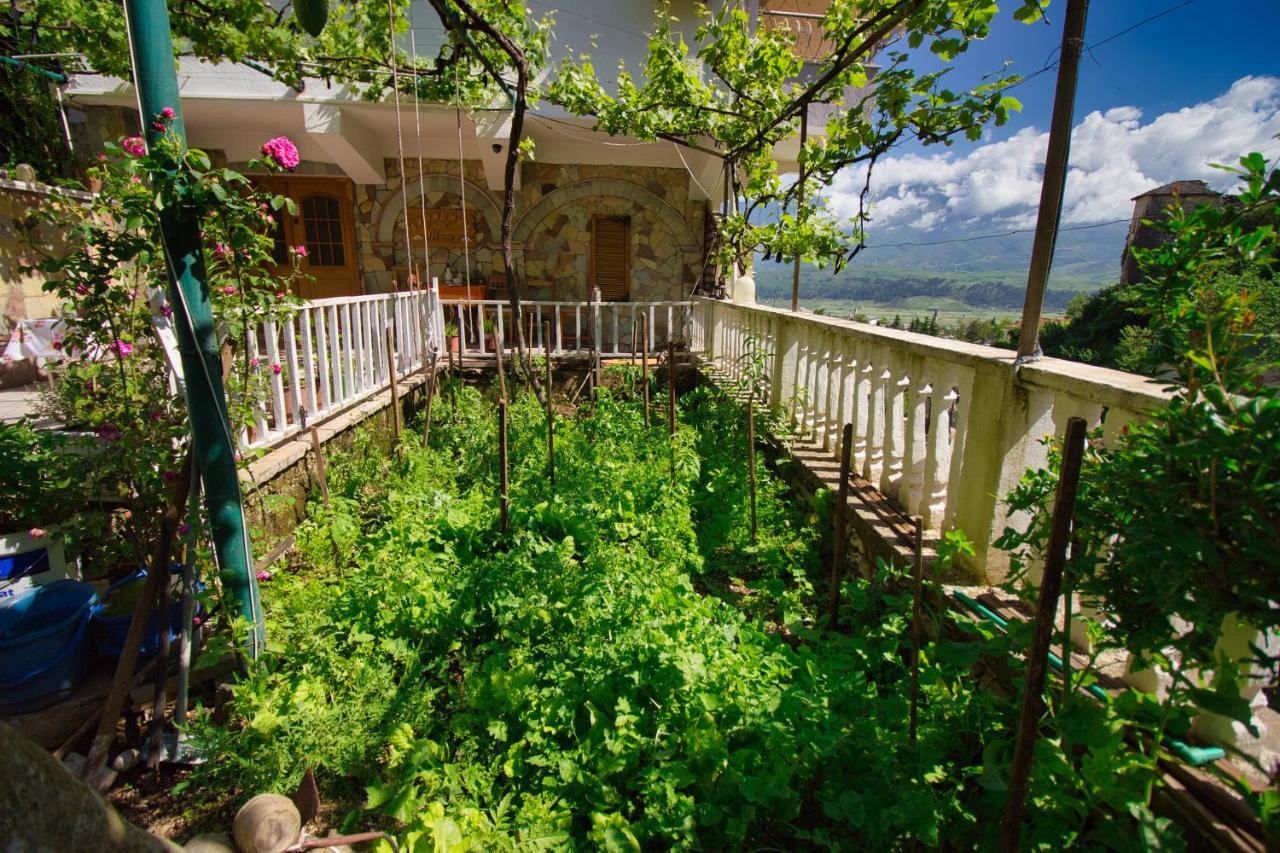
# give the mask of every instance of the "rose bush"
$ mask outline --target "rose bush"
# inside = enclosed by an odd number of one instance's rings
[[[170,129],[176,111],[165,107],[153,119],[167,133],[150,148],[137,136],[112,144],[89,171],[92,199],[57,194],[26,223],[27,240],[39,259],[32,267],[46,277],[45,289],[59,297],[66,322],[61,342],[69,358],[54,368],[56,381],[40,400],[40,413],[92,439],[83,451],[94,457],[91,466],[72,458],[69,475],[53,477],[59,492],[30,500],[29,505],[66,523],[72,518],[84,545],[102,572],[131,570],[145,560],[157,533],[159,515],[188,440],[185,408],[155,329],[174,314],[166,296],[168,277],[158,212],[178,203],[197,212],[205,247],[210,299],[223,345],[228,406],[233,425],[248,427],[268,390],[267,371],[245,350],[246,331],[265,320],[283,318],[293,307],[303,254],[284,253],[291,272],[282,279],[276,272],[273,212],[294,207],[285,197],[257,190],[247,177],[233,170],[213,167],[205,152],[186,148]],[[282,136],[263,146],[264,157],[249,164],[254,171],[275,172],[298,165],[296,148]],[[2,484],[15,495],[29,493],[32,482]],[[44,524],[46,517],[12,519],[29,527]],[[56,251],[46,238],[51,234],[60,237]],[[6,464],[4,480],[15,472]]]

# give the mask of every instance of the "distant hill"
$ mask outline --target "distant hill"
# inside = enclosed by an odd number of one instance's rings
[[[962,232],[913,232],[901,228],[870,239],[868,248],[838,274],[804,265],[801,277],[801,301],[806,304],[865,303],[919,310],[1019,311],[1022,306],[1033,235],[1027,233],[980,240]],[[1075,294],[1095,291],[1117,279],[1127,223],[1060,233],[1046,301],[1046,312],[1061,312]],[[791,263],[756,262],[757,296],[763,300],[790,299],[792,283]],[[893,245],[900,243],[931,243],[935,245]]]

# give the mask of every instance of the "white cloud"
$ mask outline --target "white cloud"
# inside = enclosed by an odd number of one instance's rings
[[[1280,77],[1243,77],[1217,98],[1162,115],[1144,124],[1142,110],[1129,105],[1087,114],[1073,129],[1071,155],[1063,217],[1065,222],[1083,224],[1127,218],[1132,212],[1131,198],[1157,185],[1180,179],[1202,179],[1222,190],[1234,184],[1234,177],[1210,166],[1214,163],[1233,163],[1242,154],[1256,150],[1274,158],[1280,151]],[[950,225],[1023,228],[1033,225],[1039,201],[1041,173],[1048,133],[1026,127],[1003,141],[985,144],[958,158],[950,150],[927,156],[916,154],[885,158],[874,169],[871,193],[873,225],[932,229],[945,222]],[[825,194],[830,207],[839,215],[856,214],[866,172],[851,169],[841,173]]]

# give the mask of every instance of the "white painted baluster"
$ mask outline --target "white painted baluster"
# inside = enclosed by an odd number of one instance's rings
[[[678,339],[678,337],[675,333],[675,328],[673,324],[673,309],[672,304],[668,303],[666,307],[666,318],[668,334],[668,339]]]
[[[574,346],[575,350],[580,351],[583,349],[582,344],[582,311],[581,304],[575,304],[574,308],[575,318],[575,327]]]
[[[283,433],[287,426],[287,420],[283,380],[283,366],[278,341],[278,331],[275,321],[267,320],[264,324],[266,342],[268,379],[271,387],[272,403],[273,432]]]
[[[907,383],[904,387],[904,403],[906,414],[901,475],[896,494],[900,506],[910,515],[918,515],[922,495],[926,452],[926,425],[929,414],[929,404],[933,391],[932,385],[927,383],[922,374],[923,366],[920,358],[913,358]]]
[[[927,529],[939,529],[946,503],[952,447],[952,408],[959,399],[954,384],[954,369],[945,369],[932,384],[929,426],[927,440],[920,513]]]
[[[968,436],[974,390],[975,375],[973,369],[961,369],[953,384],[955,388],[951,405],[951,456],[947,474],[948,485],[945,508],[943,512],[941,529],[948,530],[955,528],[957,515],[963,503],[963,489],[962,470],[965,458],[964,449]]]
[[[258,340],[258,329],[257,325],[251,325],[246,331],[246,350],[245,354],[251,375],[256,374],[265,368],[262,361]],[[256,446],[265,441],[269,432],[265,409],[263,407],[261,399],[254,395],[252,404],[255,434],[252,444]]]
[[[478,342],[478,352],[481,357],[487,356],[485,321],[486,308],[485,303],[482,301],[477,304],[477,312],[478,316],[476,326]]]
[[[359,393],[357,365],[357,349],[356,320],[358,316],[358,310],[352,310],[353,306],[348,303],[342,306],[342,339],[344,375],[344,396],[338,403],[344,403],[349,399]]]
[[[338,314],[335,305],[316,310],[317,347],[320,361],[321,387],[324,397],[319,403],[320,409],[327,411],[333,409],[343,392],[339,343]]]
[[[901,479],[905,437],[904,400],[910,381],[900,360],[895,354],[890,354],[891,377],[886,388],[885,435],[885,452],[879,484],[880,491],[887,495],[894,495]]]
[[[655,335],[655,327],[654,311],[651,309],[646,311],[646,321],[648,325],[648,341],[650,353],[655,352],[659,349],[659,343]]]
[[[619,342],[619,326],[617,301],[610,303],[612,324],[612,329],[613,343],[611,353],[616,354],[620,352],[621,348]]]
[[[863,478],[874,484],[880,482],[885,456],[885,408],[888,395],[886,390],[892,375],[881,361],[885,356],[884,350],[878,346],[874,352],[874,360],[868,367],[870,384],[867,411],[867,448],[863,465]]]
[[[316,367],[316,350],[312,319],[312,309],[305,307],[301,310],[302,326],[302,346],[303,368],[306,378],[306,392],[305,405],[309,416],[313,416],[318,410],[318,400],[317,385],[318,379]],[[323,349],[322,342],[319,349]]]
[[[291,419],[295,424],[299,422],[299,413],[303,405],[303,383],[310,389],[312,382],[309,374],[303,374],[299,367],[298,344],[296,334],[296,323],[293,316],[288,316],[285,321],[284,332],[284,340],[289,373],[288,377],[293,405],[293,415]]]

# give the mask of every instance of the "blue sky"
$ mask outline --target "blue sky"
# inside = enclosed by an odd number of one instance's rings
[[[1225,189],[1231,182],[1207,164],[1231,160],[1250,149],[1280,156],[1280,59],[1280,1],[1264,0],[1092,0],[1085,39],[1091,47],[1082,60],[1077,98],[1065,220],[1081,224],[1128,216],[1128,198],[1158,183],[1184,178],[1206,179]],[[872,186],[879,201],[877,215],[882,230],[986,230],[1026,226],[1033,221],[1056,75],[1050,70],[1013,91],[1025,107],[1002,128],[991,128],[980,142],[961,141],[949,148],[905,145],[877,167]],[[1028,75],[1056,59],[1066,2],[1053,0],[1047,21],[1028,26],[1011,20],[1012,1],[1002,12],[989,40],[977,44],[956,61],[950,86],[972,85],[1010,59],[1016,71]],[[836,211],[849,211],[863,175],[848,173],[827,194]],[[941,61],[927,54],[916,60],[922,70],[936,70]],[[1171,11],[1107,42],[1111,37],[1166,9]]]

